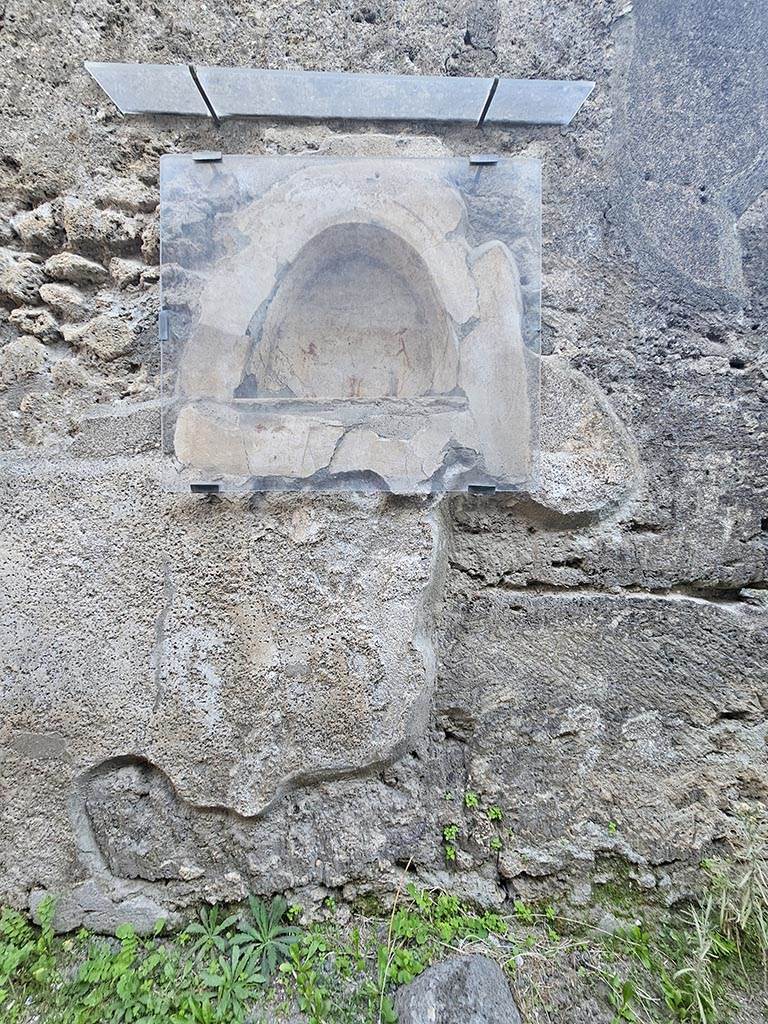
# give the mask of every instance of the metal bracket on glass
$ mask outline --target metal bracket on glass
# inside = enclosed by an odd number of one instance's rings
[[[443,76],[397,75],[274,70],[255,68],[85,62],[86,69],[123,113],[174,114],[211,117],[217,126],[223,118],[244,117],[449,122],[483,125],[522,124],[569,124],[595,85],[592,81],[562,81]]]
[[[192,154],[193,160],[196,162],[218,162],[222,160],[224,154],[220,151],[209,151],[207,152],[200,152]]]
[[[194,494],[201,494],[210,496],[218,494],[220,491],[220,486],[218,483],[196,482],[190,483],[190,492]]]
[[[496,165],[500,159],[498,155],[490,154],[474,154],[469,157],[469,165]]]
[[[161,341],[166,341],[170,340],[170,316],[168,310],[160,310],[158,317],[158,339]]]

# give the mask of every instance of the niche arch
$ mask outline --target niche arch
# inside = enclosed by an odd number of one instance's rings
[[[411,245],[390,229],[377,224],[347,221],[326,227],[304,244],[293,262],[285,268],[270,299],[255,313],[248,328],[252,344],[243,380],[235,391],[236,397],[287,396],[306,399],[339,399],[416,398],[450,392],[457,388],[457,330],[445,308],[425,261]]]

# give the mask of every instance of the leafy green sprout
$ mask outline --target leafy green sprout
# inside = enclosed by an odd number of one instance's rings
[[[614,1011],[613,1024],[636,1024],[638,1018],[633,1008],[633,1004],[636,996],[636,987],[631,979],[622,979],[615,971],[604,976],[607,985],[609,1001]]]
[[[268,979],[258,968],[258,954],[253,950],[245,950],[234,944],[228,956],[222,955],[217,957],[211,969],[203,974],[203,979],[206,986],[216,991],[218,1015],[225,1019],[228,1013],[238,1022],[245,1019],[249,1003],[257,996],[259,989],[267,983]]]
[[[477,793],[472,791],[466,791],[464,797],[465,806],[469,809],[473,809],[479,807],[479,798]]]
[[[193,937],[192,949],[204,956],[226,951],[229,945],[228,934],[238,921],[238,916],[233,914],[219,920],[221,911],[219,906],[215,905],[209,908],[203,907],[200,911],[200,921],[189,924],[186,929],[186,934]]]
[[[279,967],[282,976],[292,982],[296,991],[300,1010],[306,1015],[309,1024],[324,1024],[332,1008],[329,990],[321,979],[319,968],[321,964],[324,943],[319,935],[305,932],[299,940],[291,945],[288,957]]]
[[[300,937],[300,929],[284,922],[289,906],[284,898],[276,896],[268,906],[257,897],[251,896],[248,901],[253,924],[242,924],[240,930],[235,934],[233,942],[256,957],[260,971],[268,980],[274,975],[279,963],[288,957],[291,947]]]
[[[513,909],[516,919],[524,924],[529,925],[535,924],[536,918],[535,910],[522,899],[517,899],[513,901]]]
[[[447,861],[452,862],[456,860],[457,853],[456,842],[458,838],[460,830],[458,825],[452,823],[443,827],[444,853]]]

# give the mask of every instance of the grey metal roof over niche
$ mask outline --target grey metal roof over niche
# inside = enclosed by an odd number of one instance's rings
[[[86,69],[123,113],[210,116],[214,118],[247,117],[455,122],[477,124],[569,124],[594,87],[594,82],[408,75],[342,73],[207,66],[85,62]]]

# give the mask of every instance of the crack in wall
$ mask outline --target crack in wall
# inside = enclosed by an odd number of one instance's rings
[[[413,643],[423,660],[425,673],[425,698],[417,703],[412,716],[412,732],[423,735],[427,727],[434,699],[438,670],[438,651],[435,639],[437,618],[442,604],[449,567],[448,544],[449,519],[446,505],[438,498],[426,517],[432,534],[432,548],[429,578],[421,597],[415,623]]]
[[[717,593],[717,588],[700,588],[690,585],[677,585],[666,587],[644,587],[628,585],[602,588],[579,584],[551,584],[533,579],[524,585],[506,585],[503,580],[497,583],[486,585],[480,589],[487,590],[497,589],[506,593],[523,595],[542,596],[579,597],[644,600],[689,601],[705,606],[715,606],[736,614],[742,614],[752,612],[765,614],[766,609],[744,597],[739,596],[741,590],[755,585],[746,583],[743,588],[723,590],[721,595]]]
[[[170,562],[166,561],[164,567],[164,575],[161,607],[155,621],[155,639],[152,655],[152,665],[154,678],[155,692],[153,711],[157,712],[162,698],[162,675],[164,660],[164,650],[167,625],[176,591],[171,578]]]

